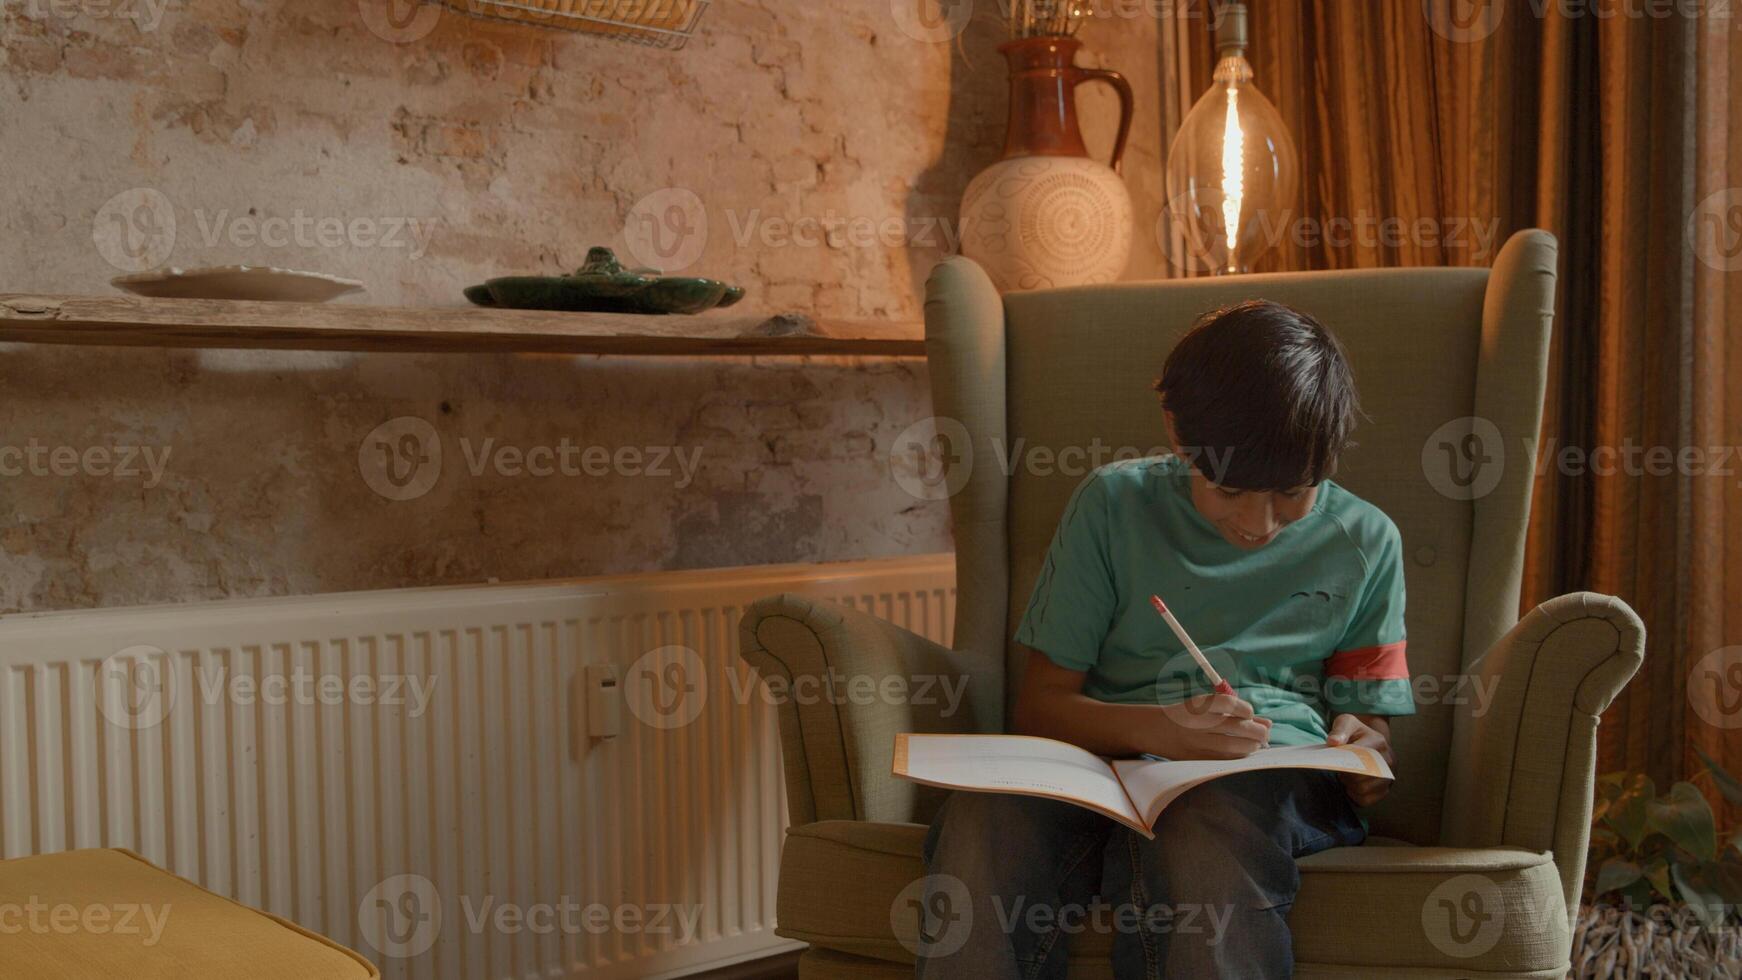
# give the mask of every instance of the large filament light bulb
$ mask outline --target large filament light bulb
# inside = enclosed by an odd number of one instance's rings
[[[1249,272],[1255,260],[1283,236],[1297,185],[1297,163],[1294,144],[1277,110],[1252,83],[1253,72],[1243,53],[1247,44],[1247,12],[1243,3],[1224,4],[1217,38],[1219,54],[1212,85],[1187,114],[1168,152],[1166,179],[1169,217],[1186,242],[1184,255],[1170,247],[1169,253],[1183,270],[1222,273]]]

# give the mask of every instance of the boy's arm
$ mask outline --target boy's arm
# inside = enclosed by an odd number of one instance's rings
[[[1230,695],[1209,694],[1168,706],[1100,702],[1082,693],[1086,672],[1062,668],[1039,650],[1027,649],[1026,667],[1014,707],[1012,732],[1061,740],[1103,756],[1126,758],[1148,753],[1172,759],[1230,759],[1243,757],[1267,744],[1270,720],[1255,717],[1251,704]]]
[[[1352,615],[1341,639],[1325,664],[1324,700],[1328,715],[1334,717],[1344,714],[1373,717],[1414,713],[1413,693],[1406,657],[1406,599],[1401,537],[1388,519],[1362,553],[1369,570]]]
[[[1389,716],[1414,713],[1413,693],[1406,658],[1405,597],[1401,539],[1394,525],[1386,521],[1375,547],[1363,554],[1370,568],[1354,616],[1325,669],[1325,702],[1332,719],[1328,743],[1361,745],[1379,751],[1395,772],[1396,763],[1390,742]],[[1367,806],[1379,801],[1389,791],[1391,779],[1339,774],[1346,789],[1356,805]]]
[[[1146,753],[1181,759],[1243,758],[1268,739],[1269,721],[1254,719],[1252,705],[1228,695],[1207,695],[1174,705],[1111,704],[1083,694],[1085,676],[1095,663],[1121,604],[1108,544],[1117,533],[1106,487],[1098,470],[1081,483],[1067,503],[1014,639],[1028,653],[1012,717],[1012,731],[1065,741],[1101,755],[1126,758]]]

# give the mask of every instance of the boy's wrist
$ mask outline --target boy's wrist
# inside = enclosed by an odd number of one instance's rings
[[[1094,739],[1098,744],[1093,751],[1111,758],[1129,758],[1148,754],[1166,755],[1155,737],[1159,728],[1156,705],[1097,703],[1093,712],[1100,717],[1094,725]]]
[[[1167,706],[1146,706],[1149,712],[1149,724],[1143,727],[1149,745],[1140,749],[1141,753],[1148,753],[1172,759],[1182,757],[1187,754],[1182,731],[1178,723],[1167,710]]]

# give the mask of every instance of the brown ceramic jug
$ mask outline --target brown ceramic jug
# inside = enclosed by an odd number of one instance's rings
[[[1122,274],[1128,259],[1133,225],[1130,198],[1117,172],[1132,122],[1134,102],[1131,87],[1118,72],[1076,67],[1073,62],[1081,42],[1069,37],[1035,37],[1001,44],[1010,72],[1009,110],[1003,159],[978,175],[968,186],[961,208],[963,253],[983,266],[1001,291],[1114,281]],[[1074,90],[1085,81],[1109,83],[1120,96],[1121,118],[1108,164],[1089,159],[1078,123]]]

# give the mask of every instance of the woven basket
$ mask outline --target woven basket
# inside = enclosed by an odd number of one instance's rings
[[[1645,915],[1608,905],[1582,907],[1576,925],[1570,977],[1574,980],[1632,980],[1636,978],[1732,978],[1742,975],[1742,927],[1728,926],[1716,931],[1704,930],[1686,907],[1655,906]]]
[[[710,0],[431,0],[469,15],[605,36],[620,40],[667,49],[681,49],[693,34]]]

